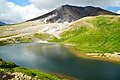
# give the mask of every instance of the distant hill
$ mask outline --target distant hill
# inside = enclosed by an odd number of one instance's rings
[[[7,24],[1,21],[0,22],[0,26]]]
[[[47,23],[46,22],[50,23],[49,22],[51,23],[58,22],[58,23],[71,22],[79,19],[85,17],[90,16],[105,15],[119,15],[116,13],[114,13],[103,9],[98,7],[87,6],[85,7],[81,7],[69,5],[62,5],[62,6],[48,13],[38,17],[34,18],[30,20],[27,21],[41,20],[39,21]]]

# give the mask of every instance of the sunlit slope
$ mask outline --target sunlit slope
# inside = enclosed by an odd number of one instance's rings
[[[59,32],[63,31],[61,30],[67,27],[65,26],[68,24],[58,23],[47,23],[49,24],[45,23],[42,23],[38,20],[35,21],[31,21],[17,24],[11,25],[1,26],[0,29],[0,45],[11,43],[15,43],[28,42],[35,42],[41,40],[49,40],[53,37],[55,37],[59,38],[59,34],[58,36]]]
[[[26,30],[23,30],[28,28],[29,29],[31,27],[38,26],[42,24],[43,23],[41,23],[38,21],[33,21],[29,22],[25,22],[16,24],[7,25],[3,26],[0,27],[0,37],[4,36],[3,37],[14,35],[15,35],[23,33],[24,33],[28,30],[24,31]]]
[[[62,33],[61,34],[61,38],[60,40],[54,39],[54,41],[63,42],[64,44],[68,44],[73,46],[77,49],[84,52],[91,53],[107,53],[107,52],[111,53],[116,52],[120,52],[120,16],[96,16],[98,17],[93,17],[85,18],[75,22],[70,25],[71,28],[68,30]]]

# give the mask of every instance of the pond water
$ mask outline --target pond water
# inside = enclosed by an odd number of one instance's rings
[[[14,44],[2,46],[0,46],[0,58],[1,58],[7,61],[13,62],[21,66],[34,69],[40,70],[45,72],[56,73],[64,75],[68,75],[76,78],[79,80],[120,80],[120,64],[117,64],[103,61],[97,60],[88,59],[82,58],[76,56],[72,53],[66,48],[65,47],[58,44],[38,43],[24,43],[20,44]]]

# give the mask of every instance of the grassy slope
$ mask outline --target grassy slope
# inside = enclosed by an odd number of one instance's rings
[[[49,40],[48,41],[52,39],[54,36],[50,35],[51,34],[41,33],[36,33],[36,32],[33,34],[28,35],[24,36],[20,35],[22,36],[18,36],[18,35],[23,34],[25,33],[19,33],[19,30],[26,28],[30,28],[29,27],[42,25],[44,23],[40,23],[39,20],[37,21],[24,22],[22,23],[14,24],[2,26],[0,27],[0,31],[1,35],[0,33],[0,39],[3,38],[13,37],[15,38],[12,38],[4,40],[0,40],[0,46],[1,45],[9,44],[16,43],[32,42],[33,42],[37,39],[45,40]],[[18,34],[16,31],[14,34],[14,30],[15,31],[18,30]],[[18,37],[15,37],[16,35]]]
[[[43,40],[48,41],[54,38],[54,36],[50,34],[42,33],[37,33],[33,35],[35,36],[33,37]]]
[[[12,39],[8,39],[6,40],[0,41],[0,47],[2,45],[16,43],[21,43],[30,42],[34,42],[36,38],[37,39],[48,41],[53,40],[51,39],[56,38],[54,36],[49,34],[43,33],[34,33],[36,34],[27,35],[29,36],[16,37]]]
[[[83,21],[93,25],[93,27],[91,27],[85,24],[81,24],[81,20],[73,24],[73,28],[69,29],[71,30],[66,31],[61,34],[61,40],[54,39],[53,41],[65,43],[63,44],[70,44],[74,45],[74,47],[78,50],[83,51],[81,52],[94,53],[109,53],[120,52],[120,17],[116,16],[99,16],[91,18],[87,19],[85,19],[82,21],[83,23]]]
[[[14,73],[15,72],[21,72],[34,78],[36,75],[38,79],[45,80],[60,80],[58,77],[45,73],[35,70],[28,69],[23,67],[17,66],[16,64],[9,62],[3,61],[5,60],[0,59],[0,73],[3,73],[7,71],[8,72]]]

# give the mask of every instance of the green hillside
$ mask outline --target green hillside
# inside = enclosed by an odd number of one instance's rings
[[[62,33],[61,34],[61,39],[59,40],[55,39],[52,41],[60,42],[74,46],[77,50],[88,53],[109,53],[120,52],[120,16],[96,16],[98,17],[94,17],[88,18],[74,22],[71,26],[73,26],[70,29]]]
[[[13,63],[4,61],[5,60],[0,59],[0,80],[1,80],[2,77],[2,80],[10,80],[8,79],[12,80],[10,79],[15,80],[19,80],[16,78],[20,78],[20,80],[24,80],[22,78],[26,77],[24,76],[28,76],[32,79],[27,78],[27,80],[40,80],[38,79],[43,80],[62,80],[60,79],[56,76],[54,76],[50,74],[44,73],[39,71],[26,68],[19,66]],[[20,74],[24,75],[20,77],[21,76],[16,75],[17,77],[11,75],[14,73]]]

